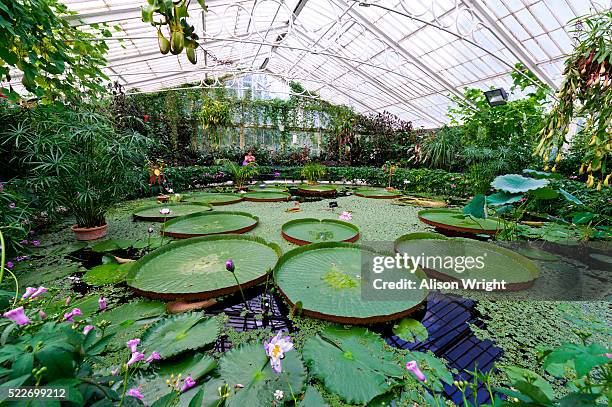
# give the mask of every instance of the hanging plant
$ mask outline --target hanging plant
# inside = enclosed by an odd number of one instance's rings
[[[141,8],[143,22],[148,22],[157,29],[158,42],[161,53],[165,55],[169,52],[175,55],[180,55],[184,49],[188,59],[194,66],[197,62],[196,48],[200,45],[198,44],[199,37],[195,32],[195,27],[187,22],[188,12],[189,0],[148,0],[146,5]],[[204,0],[197,0],[205,13],[207,9]],[[162,28],[167,26],[168,36],[163,33]],[[161,17],[156,21],[155,17]]]
[[[223,127],[227,127],[232,125],[232,118],[230,110],[230,106],[226,103],[208,98],[203,101],[199,116],[199,117],[203,127],[204,131],[208,130],[213,146],[217,148],[220,144],[220,135],[218,130]]]
[[[575,20],[577,45],[566,61],[562,85],[557,95],[559,99],[545,119],[543,130],[539,133],[540,141],[535,151],[548,163],[547,167],[552,166],[551,171],[556,171],[556,165],[562,158],[561,147],[566,141],[570,123],[576,118],[585,118],[585,125],[579,132],[589,140],[580,169],[580,174],[588,174],[587,186],[591,187],[596,185],[598,190],[603,186],[609,186],[611,175],[608,165],[612,153],[612,10]]]

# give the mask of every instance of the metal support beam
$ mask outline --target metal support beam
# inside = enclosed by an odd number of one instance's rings
[[[470,8],[494,37],[504,46],[527,68],[541,81],[554,89],[558,88],[550,76],[538,66],[524,46],[501,24],[497,22],[484,3],[478,0],[461,0],[465,5]]]
[[[345,67],[355,74],[361,77],[383,91],[385,93],[398,101],[408,106],[416,112],[430,120],[437,125],[443,125],[444,123],[421,108],[407,100],[405,95],[390,87],[378,79],[365,72],[360,68],[353,65],[349,62],[338,58],[337,63]],[[298,30],[299,34],[310,41],[311,40],[306,34]]]
[[[455,87],[452,83],[447,80],[413,55],[377,26],[372,23],[368,19],[355,9],[350,9],[348,14],[370,31],[383,40],[400,55],[434,80],[444,87],[448,91],[466,103],[472,104],[466,100],[462,92]],[[331,0],[341,7],[347,7],[348,5],[345,0]]]
[[[336,91],[341,94],[348,98],[350,100],[352,100],[364,107],[369,111],[375,112],[377,110],[363,102],[356,99],[352,97],[349,93],[345,92],[330,84],[329,86]],[[276,55],[288,62],[291,63],[292,61],[287,58],[283,55],[282,55],[278,53]],[[316,78],[319,82],[323,82],[323,80],[312,72],[309,72],[310,75]],[[278,75],[272,71],[269,71],[275,75]],[[285,77],[284,79],[288,84],[288,82]]]

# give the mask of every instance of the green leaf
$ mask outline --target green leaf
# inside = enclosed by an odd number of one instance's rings
[[[142,336],[142,344],[144,348],[151,351],[156,350],[161,356],[164,359],[177,355],[188,350],[193,350],[198,349],[215,342],[219,333],[218,321],[214,318],[204,317],[204,313],[200,312],[187,313],[180,314],[162,319],[147,329]]]
[[[198,353],[194,354],[186,355],[184,357],[170,361],[159,361],[152,363],[152,369],[142,370],[135,375],[130,383],[130,387],[138,387],[145,396],[145,401],[149,404],[166,395],[169,389],[166,380],[170,379],[172,374],[176,377],[180,373],[183,379],[190,375],[197,383],[201,383],[203,378],[209,373],[216,368],[217,364],[216,360],[207,355]],[[187,395],[195,393],[194,389],[190,389],[190,391],[182,394]],[[180,405],[186,405],[189,398],[185,400],[181,396],[181,401],[186,401]]]
[[[571,393],[559,400],[559,407],[592,407],[596,405],[596,400],[601,396],[597,394]]]
[[[552,365],[559,364],[563,364],[569,361],[573,361],[577,377],[580,378],[589,373],[594,367],[606,364],[610,362],[609,358],[603,355],[611,352],[597,344],[594,343],[587,346],[576,344],[565,344],[551,352],[544,361],[543,368],[547,370]]]
[[[523,198],[523,194],[513,194],[503,191],[501,191],[494,194],[487,196],[486,199],[487,204],[493,206],[497,206],[509,204],[518,202]]]
[[[471,216],[477,218],[486,219],[487,216],[486,209],[487,200],[485,196],[481,194],[477,194],[479,195],[474,196],[470,202],[464,207],[463,211],[464,215]]]
[[[315,388],[311,386],[307,386],[304,396],[302,400],[299,405],[301,407],[328,407],[328,405],[323,398],[319,392]]]
[[[201,407],[203,403],[204,397],[204,387],[202,386],[195,395],[190,401],[188,407]]]
[[[531,169],[524,169],[522,174],[525,174],[533,178],[540,179],[556,178],[560,178],[560,175],[556,173],[545,172]]]
[[[44,346],[41,350],[36,352],[35,356],[41,364],[42,366],[46,367],[45,377],[48,381],[52,381],[61,378],[71,377],[74,373],[75,367],[74,355],[65,349],[55,346]]]
[[[303,357],[309,368],[311,375],[321,381],[328,391],[336,394],[348,403],[355,404],[366,404],[375,397],[388,391],[394,387],[405,373],[401,362],[395,359],[395,355],[385,348],[385,342],[377,335],[364,328],[353,327],[349,330],[333,327],[329,327],[319,335],[308,339],[303,348]]]
[[[580,200],[576,197],[563,189],[559,189],[558,192],[568,201],[577,205],[584,205],[581,200]]]
[[[518,381],[513,384],[514,387],[523,394],[527,396],[532,400],[537,403],[546,405],[550,403],[550,399],[537,385],[524,381]]]
[[[132,246],[132,241],[127,239],[108,239],[92,246],[92,251],[99,253],[111,252],[117,250],[126,249]]]
[[[545,187],[549,184],[549,181],[544,179],[538,179],[528,178],[518,174],[509,174],[501,176],[497,176],[491,184],[492,187],[499,190],[511,193],[520,193]]]
[[[31,374],[27,374],[22,376],[21,376],[11,380],[2,383],[2,387],[10,388],[13,387],[18,387],[24,384],[31,376]],[[0,402],[2,402],[8,398],[8,392],[0,392]]]
[[[18,357],[17,357],[11,367],[11,372],[9,378],[14,379],[22,376],[31,374],[33,366],[34,360],[34,355],[31,353],[25,353]]]
[[[155,401],[151,406],[152,407],[171,407],[175,405],[180,395],[179,393],[175,391],[171,391],[171,392],[163,396]]]
[[[576,225],[587,224],[597,216],[594,213],[590,212],[577,212],[579,213],[575,213],[572,219],[572,223]]]
[[[506,373],[508,377],[513,383],[516,382],[522,381],[531,383],[539,388],[542,393],[549,399],[554,399],[554,391],[552,387],[549,382],[536,373],[529,370],[525,369],[515,366],[508,366],[501,369]]]
[[[88,284],[94,286],[99,286],[115,284],[125,281],[129,270],[132,266],[133,262],[122,264],[113,263],[109,264],[103,264],[95,267],[87,271],[83,277],[83,281]]]
[[[556,199],[559,195],[559,192],[551,188],[547,187],[544,188],[540,188],[532,191],[531,192],[532,195],[539,199],[546,200]]]
[[[246,406],[253,407],[268,407],[273,405],[275,390],[281,390],[284,394],[284,401],[292,400],[291,393],[300,394],[305,384],[306,372],[298,353],[294,350],[287,352],[281,363],[282,373],[275,373],[270,366],[269,360],[261,343],[255,343],[241,346],[228,352],[220,359],[218,372],[230,389],[235,389],[238,384],[245,386],[234,391],[227,399],[225,406],[230,407]]]
[[[424,341],[428,338],[428,332],[426,328],[420,322],[410,318],[403,318],[398,324],[394,325],[393,329],[393,333],[401,339],[407,342]]]

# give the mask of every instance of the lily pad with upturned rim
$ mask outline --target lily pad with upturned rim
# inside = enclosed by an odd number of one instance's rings
[[[227,205],[237,203],[242,201],[242,196],[237,194],[229,193],[198,192],[196,192],[184,198],[188,202],[198,202],[207,203],[214,206]]]
[[[312,243],[329,242],[354,242],[358,240],[360,236],[359,229],[354,225],[350,223],[337,220],[327,219],[302,218],[290,221],[283,225],[281,233],[284,238],[293,244],[304,245]]]
[[[177,238],[186,238],[222,234],[240,234],[251,230],[257,226],[259,218],[246,212],[214,211],[212,212],[202,212],[177,218],[173,220],[166,222],[160,233],[165,236]]]
[[[214,208],[209,204],[205,203],[192,202],[194,203],[180,203],[161,205],[149,206],[139,209],[133,213],[133,218],[136,220],[155,222],[162,222],[182,216],[189,215],[195,213],[210,211]],[[165,215],[160,213],[160,210],[165,208],[169,209],[170,213]]]
[[[242,195],[245,201],[260,202],[279,202],[286,201],[290,200],[291,196],[289,193],[277,191],[275,192],[266,192],[254,191],[252,192],[248,192]]]
[[[273,268],[280,254],[280,249],[276,244],[268,243],[259,237],[247,236],[224,235],[194,238],[177,242],[163,247],[146,255],[135,263],[127,277],[128,286],[137,292],[148,297],[164,299],[207,299],[229,294],[239,291],[233,275],[226,270],[225,264],[228,259],[233,259],[235,266],[235,274],[243,289],[253,286],[265,280],[268,272]]]
[[[287,186],[282,185],[268,184],[264,184],[264,186],[258,185],[248,187],[248,191],[253,192],[287,192],[288,190]]]
[[[337,193],[337,188],[335,185],[321,184],[309,185],[305,184],[297,185],[297,195],[308,196],[322,197],[335,196]]]
[[[355,190],[355,195],[362,197],[368,198],[379,199],[393,199],[398,198],[402,196],[401,192],[398,190],[394,190],[390,191],[384,188],[359,188]]]
[[[370,286],[370,273],[365,273],[362,280],[363,257],[380,255],[371,249],[351,243],[331,242],[328,243],[316,243],[294,249],[286,253],[278,260],[274,272],[274,279],[281,293],[292,307],[300,301],[302,313],[307,316],[348,324],[365,324],[383,322],[403,317],[413,312],[423,302],[427,295],[427,290],[415,289],[406,291],[405,301],[393,301],[382,299],[374,301],[364,299],[362,295],[362,284]],[[416,274],[406,273],[405,278],[421,282]]]
[[[539,268],[533,261],[511,250],[490,243],[464,238],[447,238],[443,239],[435,238],[412,238],[408,235],[397,239],[395,243],[395,251],[401,254],[405,253],[415,256],[421,255],[442,257],[444,261],[421,264],[426,274],[441,281],[459,281],[463,279],[470,279],[491,281],[496,280],[506,282],[507,291],[515,291],[529,288],[539,276]],[[469,257],[480,257],[484,267],[475,267],[476,260],[470,268],[462,266],[463,270],[456,269],[455,262],[446,262],[447,258],[459,259]]]
[[[487,234],[492,235],[497,233],[503,229],[503,224],[500,218],[490,217],[486,219],[479,219],[464,215],[460,210],[452,209],[431,209],[418,212],[419,220],[427,224],[435,227],[441,230],[447,230],[464,233],[483,234]]]

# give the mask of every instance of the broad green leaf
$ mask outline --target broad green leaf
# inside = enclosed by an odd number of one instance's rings
[[[590,212],[577,212],[579,213],[575,213],[572,219],[572,223],[576,225],[586,224],[590,222],[596,216],[594,213]]]
[[[495,178],[491,184],[492,187],[499,190],[511,193],[520,193],[545,187],[549,184],[549,181],[544,179],[538,179],[528,178],[518,174],[507,174]]]
[[[309,368],[311,375],[321,381],[329,392],[337,394],[346,402],[357,404],[366,404],[375,397],[392,389],[405,374],[401,361],[397,360],[394,354],[385,348],[385,342],[377,335],[363,328],[355,327],[349,330],[330,326],[319,335],[308,339],[303,348],[303,357]]]
[[[286,353],[281,363],[282,373],[276,373],[271,369],[269,361],[262,344],[256,343],[241,346],[228,352],[220,359],[218,372],[220,376],[231,389],[235,389],[228,398],[225,404],[226,407],[268,407],[273,405],[275,390],[281,390],[284,394],[284,401],[292,400],[291,393],[300,394],[305,384],[306,371],[297,351],[291,350]],[[245,386],[236,389],[236,385]]]
[[[393,329],[393,333],[401,339],[407,342],[424,341],[428,338],[428,332],[426,328],[419,322],[411,318],[403,318],[398,324],[394,325]]]
[[[539,388],[546,397],[550,399],[554,399],[554,391],[552,387],[549,382],[536,373],[529,370],[525,369],[515,366],[509,366],[501,368],[507,375],[511,382],[525,381],[531,383]]]
[[[471,216],[482,219],[486,219],[487,215],[486,210],[487,200],[485,196],[480,194],[473,197],[470,201],[463,209],[464,215]]]
[[[185,351],[198,349],[215,342],[219,332],[218,322],[215,318],[205,317],[203,312],[193,312],[174,315],[160,320],[146,330],[142,336],[142,346],[149,351],[156,351],[165,359],[175,356]]]
[[[559,195],[559,192],[551,188],[547,187],[544,188],[540,188],[532,191],[531,192],[532,195],[539,199],[546,200],[556,199]]]
[[[547,370],[552,365],[559,364],[563,364],[569,361],[573,361],[577,377],[580,378],[586,375],[595,367],[610,363],[610,359],[603,354],[610,353],[607,349],[594,343],[587,346],[576,344],[565,344],[551,352],[544,361],[543,368]]]
[[[577,205],[583,205],[582,201],[580,200],[576,197],[563,189],[559,189],[559,193],[568,201]]]
[[[503,191],[501,191],[494,194],[487,196],[486,199],[487,204],[491,206],[497,206],[509,204],[518,202],[522,199],[523,195],[521,194],[513,194]]]
[[[328,407],[328,405],[324,399],[321,395],[318,390],[311,386],[307,386],[304,396],[299,405],[301,407]]]

